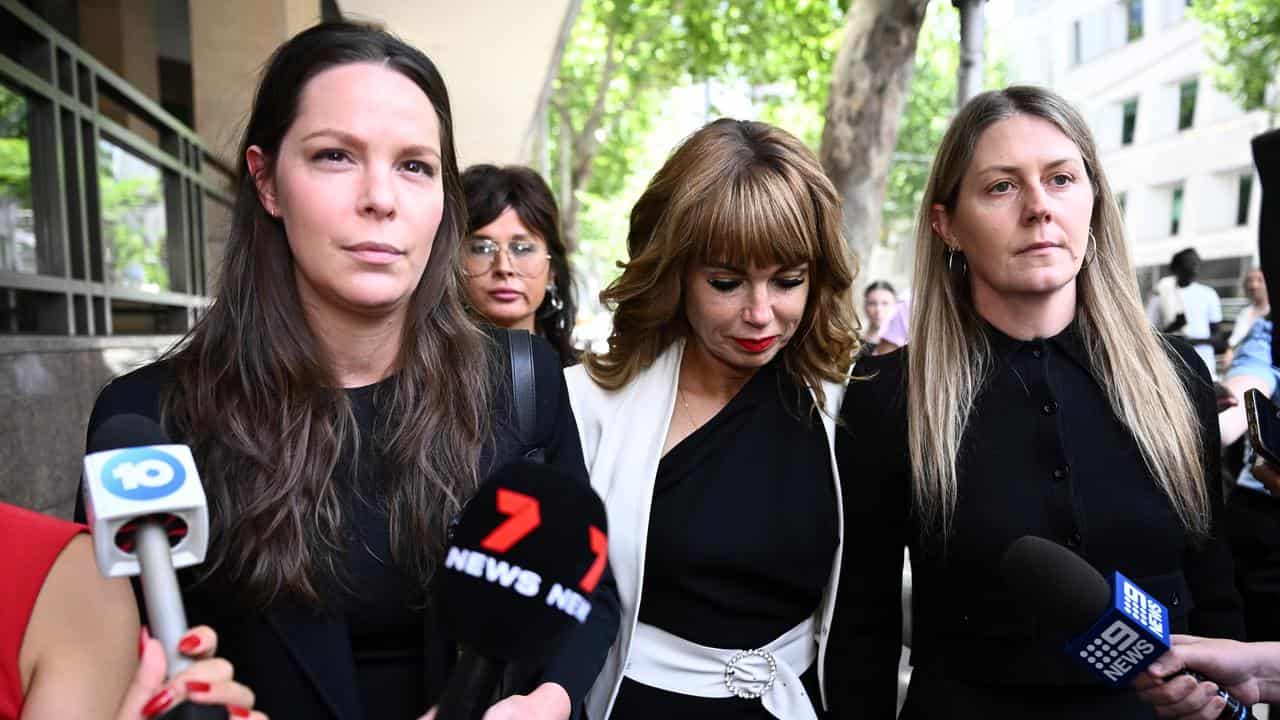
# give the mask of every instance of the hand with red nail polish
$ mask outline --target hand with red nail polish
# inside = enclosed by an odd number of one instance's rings
[[[142,637],[143,648],[138,671],[115,720],[150,720],[184,702],[227,707],[231,717],[266,720],[264,713],[253,711],[254,695],[250,689],[234,680],[232,664],[215,656],[218,638],[211,628],[200,626],[189,631],[179,640],[178,651],[196,661],[192,665],[169,681],[165,683],[166,659],[160,642],[144,633]]]

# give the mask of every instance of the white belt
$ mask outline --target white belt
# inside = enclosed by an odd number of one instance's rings
[[[799,677],[812,665],[818,654],[814,620],[810,618],[761,648],[750,650],[719,649],[696,644],[648,624],[637,623],[623,675],[642,684],[675,693],[710,698],[740,697],[750,699],[758,698],[773,717],[789,720],[817,720],[812,703]]]

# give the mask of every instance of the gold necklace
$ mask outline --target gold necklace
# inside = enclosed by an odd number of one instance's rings
[[[698,426],[693,416],[688,402],[687,397],[684,393],[682,388],[678,386],[677,389],[677,394],[684,408],[687,423],[689,424],[691,433],[696,431]]]

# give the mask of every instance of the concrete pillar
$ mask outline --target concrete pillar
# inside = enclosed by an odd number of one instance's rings
[[[321,15],[320,0],[221,0],[217,2],[191,2],[192,64],[195,129],[214,153],[233,167],[237,159],[234,155],[249,112],[260,73],[271,53],[289,37],[319,21]]]
[[[99,0],[80,3],[78,10],[80,43],[90,54],[154,101],[160,102],[159,81],[153,0]],[[123,109],[104,99],[102,106],[103,113],[147,139],[158,142],[158,135],[151,126],[128,115]]]

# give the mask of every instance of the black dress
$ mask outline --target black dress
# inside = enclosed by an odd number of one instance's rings
[[[763,646],[813,615],[830,579],[831,565],[838,542],[837,513],[827,439],[821,421],[800,409],[812,406],[812,395],[800,389],[772,363],[761,369],[717,415],[668,451],[659,464],[651,509],[638,620],[705,647],[747,649]],[[610,717],[614,720],[665,718],[699,718],[709,720],[772,719],[759,700],[703,698],[664,691],[624,678]],[[816,661],[801,677],[815,708],[820,708]]]
[[[360,456],[354,464],[351,451],[341,457],[336,472],[346,513],[340,576],[327,578],[326,607],[314,609],[281,599],[265,610],[243,606],[233,586],[213,580],[196,585],[193,571],[180,573],[189,624],[208,624],[219,633],[219,655],[233,662],[238,679],[256,692],[256,707],[276,718],[334,718],[338,720],[416,720],[439,696],[456,657],[455,639],[429,608],[426,591],[401,571],[392,559],[383,466],[372,439],[379,420],[378,397],[384,383],[348,390],[360,436]],[[615,635],[619,616],[617,593],[611,572],[606,571],[598,588],[589,621],[562,639],[559,651],[529,680],[557,682],[565,688],[577,708],[596,676]],[[537,394],[538,446],[544,449],[546,461],[586,484],[587,479],[578,436],[556,354],[543,340],[533,343]],[[88,426],[89,436],[107,417],[133,412],[159,420],[162,391],[174,380],[170,365],[160,361],[114,380],[100,393]],[[495,437],[479,458],[482,471],[495,469],[529,450],[520,443],[511,417],[509,383],[500,383],[494,415]],[[494,369],[508,378],[501,356]]]
[[[846,566],[879,567],[879,586],[891,582],[885,569],[901,558],[901,541],[910,543],[913,577],[912,679],[901,718],[1155,718],[1155,713],[1128,690],[1110,691],[1063,654],[1061,640],[1039,632],[1031,616],[1021,612],[999,576],[999,560],[1008,545],[1023,534],[1059,540],[1105,574],[1118,569],[1170,608],[1172,632],[1242,638],[1241,604],[1233,586],[1230,554],[1218,533],[1222,491],[1217,481],[1218,436],[1212,387],[1202,362],[1188,344],[1174,339],[1173,363],[1179,368],[1200,420],[1215,526],[1209,540],[1192,539],[1183,529],[1166,497],[1150,477],[1134,438],[1115,416],[1101,387],[1092,376],[1086,350],[1074,327],[1051,339],[1020,342],[988,327],[996,365],[976,399],[961,445],[954,527],[945,550],[935,534],[924,534],[909,510],[910,467],[906,444],[905,351],[863,359],[854,373],[871,379],[851,383],[842,415],[848,433],[837,436],[837,449],[847,506],[860,506],[863,557],[846,536]],[[897,637],[898,627],[887,620],[897,614],[896,587],[871,600],[842,584],[836,622],[843,623],[841,643],[885,647]],[[848,704],[885,703],[894,691],[882,669],[879,682],[846,688]]]

